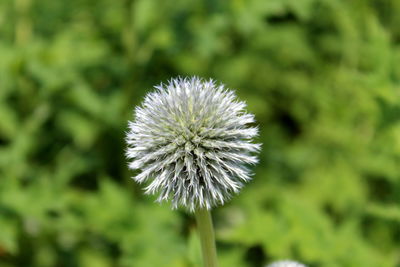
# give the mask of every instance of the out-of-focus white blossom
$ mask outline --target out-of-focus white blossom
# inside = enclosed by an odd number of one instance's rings
[[[288,260],[283,260],[281,261],[277,261],[270,264],[265,267],[308,267],[305,265],[294,261]]]

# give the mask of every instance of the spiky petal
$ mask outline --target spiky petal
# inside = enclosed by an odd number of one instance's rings
[[[245,103],[238,101],[233,91],[228,90],[221,84],[217,84],[212,80],[206,81],[196,77],[172,79],[169,83],[155,86],[156,90],[145,97],[143,104],[135,109],[135,120],[129,123],[129,131],[126,138],[128,146],[127,153],[130,169],[142,171],[133,178],[139,183],[147,182],[146,193],[150,194],[159,193],[158,201],[171,200],[173,208],[183,206],[193,210],[197,208],[204,208],[208,209],[219,204],[223,204],[234,193],[238,193],[244,183],[251,179],[247,165],[257,163],[257,158],[252,154],[259,151],[261,145],[252,143],[252,139],[258,134],[258,128],[248,125],[254,123],[254,116],[244,112]]]

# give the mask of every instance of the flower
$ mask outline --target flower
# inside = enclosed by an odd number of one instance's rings
[[[233,91],[227,90],[223,84],[217,84],[211,79],[207,81],[196,77],[190,78],[178,78],[170,80],[168,84],[162,84],[155,86],[156,90],[145,97],[143,105],[135,109],[135,120],[130,122],[126,139],[128,146],[126,155],[129,160],[129,169],[142,171],[133,178],[139,183],[150,182],[145,189],[145,193],[150,194],[160,193],[157,201],[171,200],[173,208],[183,206],[193,211],[197,208],[203,208],[210,209],[215,206],[223,203],[242,188],[243,184],[251,179],[247,165],[257,163],[257,158],[252,154],[260,150],[260,144],[252,144],[252,140],[258,133],[258,128],[248,125],[254,123],[254,116],[245,112],[245,103],[237,100]]]
[[[294,261],[288,260],[283,260],[281,261],[277,261],[266,266],[267,267],[306,267],[306,266],[300,263]]]

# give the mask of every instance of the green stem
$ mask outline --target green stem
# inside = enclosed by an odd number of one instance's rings
[[[32,21],[30,15],[30,11],[32,3],[32,0],[15,0],[15,8],[17,16],[17,20],[15,26],[15,41],[17,45],[23,45],[27,44],[32,35]]]
[[[214,232],[211,215],[210,211],[206,209],[199,209],[195,211],[195,215],[201,243],[203,259],[203,263],[204,267],[217,267],[217,256],[216,249]]]

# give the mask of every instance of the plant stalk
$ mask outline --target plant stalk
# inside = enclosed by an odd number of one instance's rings
[[[32,21],[30,15],[30,11],[32,4],[32,0],[16,0],[14,1],[15,5],[15,8],[17,16],[17,20],[15,24],[15,41],[17,45],[24,45],[28,43],[32,35]]]
[[[202,250],[203,262],[204,267],[218,267],[217,260],[217,256],[216,249],[215,238],[212,220],[210,211],[206,209],[197,209],[195,212],[196,221],[201,243]]]

